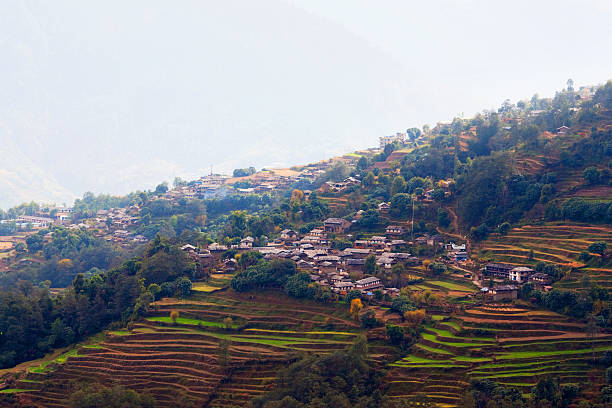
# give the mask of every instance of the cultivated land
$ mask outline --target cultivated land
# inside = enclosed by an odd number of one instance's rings
[[[545,225],[528,225],[511,229],[505,237],[495,233],[488,239],[477,246],[479,257],[493,261],[519,265],[534,264],[541,262],[557,264],[571,269],[570,273],[563,279],[555,284],[555,287],[566,288],[580,288],[579,280],[585,275],[589,277],[592,282],[608,289],[612,289],[612,267],[598,265],[600,260],[598,255],[593,255],[593,262],[586,263],[578,258],[581,252],[586,251],[589,245],[598,241],[603,241],[612,246],[612,227],[604,225],[595,225],[571,223],[550,223]],[[533,250],[533,259],[530,259],[530,250]]]
[[[583,324],[570,321],[567,317],[546,311],[538,311],[498,304],[491,304],[464,310],[458,313],[446,316],[425,327],[421,340],[413,347],[410,355],[393,363],[387,375],[390,385],[389,395],[395,398],[414,397],[421,392],[442,406],[458,406],[470,381],[474,379],[489,379],[499,383],[519,387],[527,394],[541,377],[548,375],[559,376],[562,383],[584,383],[585,378],[590,378],[591,387],[585,395],[597,392],[603,381],[600,374],[589,369],[589,360],[612,348],[612,333],[599,333],[591,338],[586,332]]]
[[[136,390],[152,392],[161,404],[170,404],[176,400],[189,401],[211,407],[241,406],[255,396],[270,389],[276,376],[277,371],[301,356],[313,353],[328,353],[348,347],[362,331],[357,323],[349,319],[345,305],[324,305],[311,302],[300,302],[278,293],[239,295],[227,290],[218,294],[198,295],[186,300],[164,299],[154,304],[154,311],[145,319],[124,330],[107,333],[102,341],[74,349],[58,358],[30,369],[25,379],[18,382],[19,389],[10,391],[19,394],[21,399],[42,407],[64,407],[68,396],[65,388],[70,380],[86,380],[94,377],[106,383],[116,382]],[[373,342],[371,347],[372,359],[376,362],[391,351],[383,344]],[[221,340],[228,340],[229,363],[224,367],[219,360]],[[179,311],[180,316],[174,325],[169,317],[171,310]],[[231,329],[226,329],[222,320],[228,316],[232,318]]]

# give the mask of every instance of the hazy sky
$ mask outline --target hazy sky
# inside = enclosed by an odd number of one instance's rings
[[[0,189],[0,208],[28,199],[68,201],[86,191],[120,193],[152,187],[177,175],[193,178],[210,170],[230,172],[234,167],[282,166],[310,162],[354,149],[376,145],[378,136],[495,107],[508,97],[512,102],[538,94],[549,97],[572,77],[577,86],[603,82],[612,77],[612,1],[332,1],[328,0],[120,1],[7,1],[0,16]]]

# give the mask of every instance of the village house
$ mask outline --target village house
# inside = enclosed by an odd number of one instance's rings
[[[307,270],[312,270],[313,268],[313,264],[304,260],[300,260],[296,262],[296,265],[298,269]]]
[[[371,250],[366,248],[346,248],[343,252],[343,253],[352,258],[366,258],[371,252]],[[341,255],[342,257],[342,252]]]
[[[458,251],[452,253],[452,260],[455,262],[462,262],[467,260],[467,252],[465,251]]]
[[[226,273],[232,273],[236,271],[237,267],[237,262],[234,258],[230,258],[223,261],[223,271]]]
[[[384,248],[386,245],[386,237],[382,236],[371,236],[369,240],[369,246],[376,248]]]
[[[334,282],[332,289],[335,292],[342,293],[340,294],[346,293],[355,288],[355,284],[349,281],[339,281],[335,283]]]
[[[16,222],[19,224],[23,224],[30,225],[34,228],[45,228],[50,226],[54,224],[55,220],[51,218],[44,217],[32,216],[23,215],[16,218]]]
[[[340,218],[329,218],[324,221],[324,228],[325,232],[332,233],[342,233],[346,231],[352,225],[350,221]]]
[[[365,264],[365,259],[360,258],[354,259],[356,258],[350,258],[344,260],[343,264],[348,271],[358,272],[362,271]]]
[[[427,238],[427,245],[430,246],[434,246],[443,244],[444,240],[444,238],[440,235],[434,235]]]
[[[489,263],[485,265],[484,275],[492,276],[505,279],[509,281],[510,271],[516,267],[512,265],[493,263]]]
[[[240,240],[239,249],[249,249],[253,247],[254,242],[254,238],[249,236],[248,236]]]
[[[390,208],[390,207],[389,203],[383,202],[379,204],[378,205],[378,209],[379,213],[383,214],[387,214],[389,212]]]
[[[551,284],[552,283],[552,279],[549,275],[544,273],[539,272],[533,274],[528,278],[529,282],[534,284],[534,286],[539,287],[547,286]]]
[[[298,236],[297,232],[294,231],[290,229],[285,229],[281,231],[280,235],[280,239],[286,242],[293,242],[297,240]]]
[[[385,233],[389,236],[403,236],[406,232],[403,226],[391,225],[387,225]]]
[[[355,281],[355,287],[356,289],[365,290],[369,290],[383,287],[379,278],[375,277],[368,277],[363,279]]]
[[[427,245],[428,237],[429,236],[419,236],[421,237],[417,237],[414,241],[415,245]]]
[[[406,140],[406,133],[397,132],[395,135],[385,136],[380,136],[379,139],[379,145],[380,149],[384,149],[386,145],[395,143],[396,142],[403,144]]]
[[[514,281],[520,283],[526,282],[528,279],[530,275],[534,273],[534,270],[530,268],[526,267],[514,267],[509,273],[509,280]]]
[[[505,300],[513,300],[517,299],[518,295],[518,288],[513,285],[498,285],[500,286],[495,286],[489,290],[488,296],[495,302]]]
[[[215,242],[216,243],[211,243],[208,247],[208,249],[212,252],[216,252],[227,251],[228,249],[229,248],[225,245],[220,244]]]

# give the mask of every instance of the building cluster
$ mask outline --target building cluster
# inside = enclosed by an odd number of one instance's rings
[[[384,149],[386,145],[396,143],[396,142],[402,144],[406,142],[406,133],[398,132],[396,134],[388,136],[383,136],[379,137],[379,145],[380,149]]]
[[[205,250],[206,256],[211,256],[217,260],[215,264],[224,272],[234,272],[237,266],[233,260],[220,261],[222,252],[233,249],[240,251],[258,251],[266,259],[289,259],[295,262],[298,268],[311,276],[312,281],[325,286],[329,286],[332,291],[343,294],[351,290],[358,290],[367,293],[380,288],[384,293],[397,294],[399,289],[385,287],[379,278],[365,275],[366,259],[372,254],[379,270],[391,270],[394,265],[417,266],[423,262],[406,251],[407,242],[403,239],[408,232],[403,225],[387,225],[384,235],[374,236],[364,239],[354,240],[352,247],[341,249],[332,248],[330,235],[335,234],[346,234],[352,224],[349,220],[338,218],[328,218],[320,226],[302,234],[290,229],[282,230],[278,238],[269,242],[264,246],[255,246],[255,240],[251,237],[244,238],[239,243],[230,246],[212,242]],[[450,244],[453,251],[465,253],[465,246]],[[425,241],[438,245],[438,238],[426,236]],[[184,248],[192,250],[191,245]]]
[[[552,279],[548,274],[537,272],[528,267],[497,263],[487,263],[482,271],[483,277],[497,283],[490,288],[485,287],[481,290],[494,301],[518,298],[518,291],[520,286],[526,283],[531,283],[535,288],[546,291],[551,290]]]
[[[65,225],[71,220],[73,209],[70,207],[47,207],[39,211],[32,215],[20,215],[14,219],[2,220],[1,223],[14,223],[17,228],[26,230],[31,229],[43,229],[55,225]]]
[[[330,181],[323,183],[319,190],[319,191],[324,193],[331,192],[341,192],[346,190],[351,187],[361,184],[361,181],[353,177],[349,177],[341,182],[336,182]]]

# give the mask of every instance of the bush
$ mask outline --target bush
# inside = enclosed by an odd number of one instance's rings
[[[403,342],[404,336],[404,328],[400,326],[390,324],[386,324],[386,334],[389,339],[390,342],[395,345],[399,345]]]
[[[509,231],[511,227],[511,224],[507,222],[504,222],[498,226],[497,230],[500,235],[506,235]]]
[[[133,390],[125,388],[121,386],[106,387],[100,384],[92,384],[80,387],[76,391],[72,392],[68,402],[69,407],[74,408],[95,408],[99,407],[116,408],[152,408],[157,406],[155,398],[149,394],[140,394]]]

